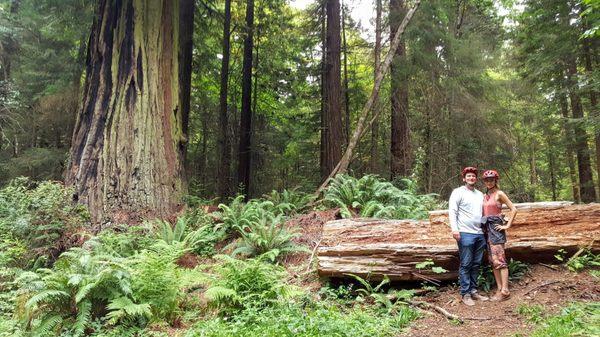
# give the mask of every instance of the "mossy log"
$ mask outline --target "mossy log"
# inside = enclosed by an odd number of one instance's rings
[[[346,277],[349,273],[376,280],[386,275],[392,280],[409,281],[432,277],[439,280],[448,280],[457,278],[458,260],[458,250],[456,242],[451,236],[447,211],[435,211],[430,213],[430,221],[361,219],[344,219],[327,222],[323,229],[323,238],[317,251],[319,276],[328,277]],[[531,263],[556,261],[554,256],[559,249],[564,249],[570,255],[582,247],[589,246],[594,251],[600,251],[600,230],[600,204],[574,205],[568,202],[537,203],[517,204],[518,214],[513,225],[508,231],[508,241],[506,245],[507,258]],[[416,264],[431,259],[437,265],[448,271],[437,275],[430,270],[418,270]]]

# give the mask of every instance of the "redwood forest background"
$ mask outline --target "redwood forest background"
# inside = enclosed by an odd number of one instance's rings
[[[351,175],[377,174],[389,180],[410,176],[422,193],[437,193],[444,198],[459,182],[460,167],[467,165],[499,169],[502,187],[517,201],[559,200],[592,201],[599,199],[600,129],[597,104],[598,80],[598,3],[594,1],[509,1],[432,0],[422,2],[407,28],[373,110],[382,111],[361,139],[349,169]],[[301,10],[298,4],[280,0],[208,1],[193,2],[193,45],[190,68],[183,70],[191,80],[184,159],[185,175],[190,194],[206,198],[227,197],[242,193],[255,197],[274,190],[297,188],[313,192],[339,161],[373,85],[375,69],[388,52],[391,31],[396,29],[413,1],[373,1],[371,24],[358,24],[349,13],[362,2],[315,1]],[[92,0],[5,0],[0,2],[0,182],[23,175],[38,179],[64,180],[78,111],[82,108],[90,33],[99,6]]]

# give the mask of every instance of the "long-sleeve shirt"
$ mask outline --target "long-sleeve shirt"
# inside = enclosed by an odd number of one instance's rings
[[[482,234],[481,223],[483,200],[483,193],[475,189],[471,190],[464,186],[454,189],[449,200],[449,220],[451,228],[453,232],[461,232],[477,234]]]

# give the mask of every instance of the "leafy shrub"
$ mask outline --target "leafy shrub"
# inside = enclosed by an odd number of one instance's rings
[[[520,304],[516,309],[516,313],[524,317],[529,321],[533,323],[537,323],[541,321],[543,319],[543,315],[544,311],[542,306],[540,305],[534,305]]]
[[[214,244],[224,239],[225,235],[224,231],[214,227],[211,223],[205,224],[196,230],[192,230],[190,225],[193,218],[186,216],[180,216],[173,227],[169,222],[162,220],[157,220],[157,238],[169,245],[174,245],[180,247],[182,253],[188,251],[193,251],[200,255],[210,255],[214,254]]]
[[[94,249],[98,252],[119,257],[130,257],[149,247],[155,243],[156,239],[151,236],[152,227],[145,223],[141,225],[119,225],[102,231],[88,241],[87,245],[94,245]]]
[[[272,305],[281,299],[290,297],[298,293],[291,287],[282,282],[285,272],[281,267],[265,263],[259,259],[238,260],[224,255],[220,255],[215,257],[223,263],[217,266],[216,271],[219,277],[206,291],[205,295],[213,306],[220,308],[225,315],[249,308],[261,308]]]
[[[26,261],[45,260],[52,262],[64,251],[80,242],[78,236],[88,223],[89,215],[82,205],[74,205],[71,201],[72,191],[59,183],[46,181],[36,185],[25,178],[14,179],[8,186],[0,190],[0,231],[11,240],[19,241],[27,248]]]
[[[273,190],[270,194],[264,195],[265,199],[273,203],[277,211],[287,216],[295,214],[305,209],[308,205],[313,199],[313,196],[310,194],[302,193],[295,190],[294,189],[290,190],[286,189],[280,192]]]
[[[508,264],[509,274],[509,281],[517,281],[521,279],[526,275],[529,270],[529,265],[525,263],[511,259]],[[488,292],[493,288],[495,284],[495,280],[492,269],[489,265],[487,265],[481,268],[480,273],[478,277],[478,284],[484,291]]]
[[[304,247],[296,244],[291,240],[300,234],[288,230],[285,226],[282,216],[263,213],[259,221],[252,223],[240,231],[241,239],[236,243],[237,247],[234,251],[233,255],[241,254],[250,257],[255,257],[263,255],[272,261],[274,261],[282,255],[289,253],[309,250]]]
[[[189,330],[185,337],[223,337],[227,336],[246,337],[303,337],[326,336],[355,337],[379,337],[399,335],[410,322],[418,317],[418,313],[408,307],[402,307],[392,316],[378,310],[373,310],[369,307],[356,307],[345,311],[332,303],[316,303],[310,302],[302,306],[292,303],[281,304],[259,310],[248,309],[232,317],[202,321]]]
[[[600,336],[600,325],[597,323],[600,322],[600,302],[591,302],[589,303],[575,303],[565,308],[557,315],[540,321],[541,326],[535,329],[530,335],[532,337],[546,337],[581,336]]]
[[[343,217],[347,218],[355,216],[380,218],[415,219],[426,218],[430,209],[435,205],[434,195],[420,195],[416,193],[416,185],[409,180],[405,179],[407,189],[403,190],[398,188],[391,183],[373,175],[365,175],[359,179],[346,175],[339,175],[332,179],[324,195],[324,202],[331,207],[339,207]]]
[[[45,336],[56,335],[62,332],[68,333],[72,336],[81,336],[90,325],[95,317],[101,316],[106,304],[110,305],[122,298],[131,296],[131,275],[123,259],[110,256],[93,254],[88,250],[81,248],[73,248],[61,255],[54,265],[53,269],[39,269],[35,272],[26,272],[20,275],[17,281],[21,284],[21,295],[19,299],[21,306],[17,311],[24,323],[25,328],[32,331],[34,335]],[[140,318],[147,318],[148,312],[143,303],[134,309],[127,310],[131,319]],[[110,313],[114,309],[110,309],[106,318],[113,318]]]
[[[583,251],[583,252],[576,256],[571,257],[565,264],[570,271],[578,272],[584,269],[589,268],[595,268],[600,267],[600,254],[594,254],[588,249]]]
[[[146,250],[137,255],[132,265],[132,291],[133,299],[139,303],[148,303],[155,317],[165,319],[172,321],[176,317],[178,305],[181,295],[179,277],[175,260],[180,256],[181,252],[178,247],[158,244],[152,247],[152,249]]]

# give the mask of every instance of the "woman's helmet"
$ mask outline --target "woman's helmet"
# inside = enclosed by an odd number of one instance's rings
[[[476,175],[476,177],[478,173],[478,169],[474,167],[469,167],[471,166],[463,168],[462,172],[462,176],[465,177],[467,173],[472,173]]]
[[[498,179],[499,177],[499,175],[496,170],[487,170],[482,174],[482,178],[493,178]]]

